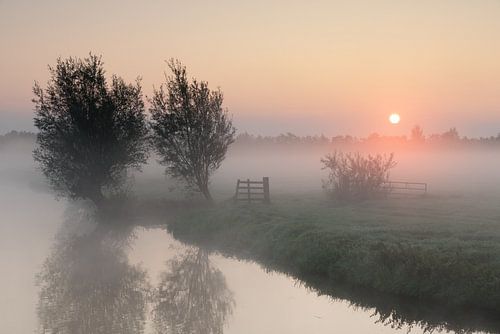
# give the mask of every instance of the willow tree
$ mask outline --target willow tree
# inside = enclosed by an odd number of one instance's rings
[[[110,85],[107,81],[101,57],[91,55],[86,59],[69,58],[64,60],[59,58],[55,67],[49,67],[50,78],[45,89],[36,83],[34,87],[36,114],[34,122],[39,131],[37,137],[37,147],[34,152],[34,157],[51,184],[60,194],[68,197],[90,199],[100,207],[106,198],[105,193],[118,189],[121,185],[127,169],[131,167],[139,168],[147,159],[147,146],[144,139],[147,133],[147,126],[141,88],[139,80],[134,84],[125,83],[123,79],[113,75]]]
[[[234,142],[235,129],[227,110],[223,108],[223,93],[219,90],[210,90],[207,82],[194,79],[188,80],[186,69],[179,61],[169,60],[168,65],[173,74],[166,77],[166,81],[159,89],[154,91],[151,101],[151,109],[153,136],[153,142],[160,159],[160,163],[166,166],[166,172],[176,178],[180,178],[187,182],[188,186],[198,189],[208,201],[213,202],[209,189],[209,183],[211,174],[219,168],[226,155],[229,145]]]

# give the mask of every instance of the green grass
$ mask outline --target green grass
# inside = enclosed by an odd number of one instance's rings
[[[406,297],[452,307],[481,309],[500,313],[500,210],[497,199],[487,198],[433,197],[406,199],[392,199],[366,202],[356,205],[334,205],[319,196],[309,196],[307,200],[289,196],[274,200],[271,205],[236,205],[226,203],[214,208],[206,208],[191,210],[178,216],[168,227],[175,237],[185,241],[197,243],[232,256],[254,260],[268,267],[282,271],[297,277],[315,277],[327,282],[338,282],[395,296]]]

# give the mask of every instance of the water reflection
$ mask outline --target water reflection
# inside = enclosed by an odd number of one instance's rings
[[[302,277],[297,283],[321,295],[327,295],[335,301],[347,301],[352,308],[369,312],[376,323],[395,329],[403,329],[408,333],[417,330],[424,333],[446,332],[461,333],[500,333],[500,320],[496,314],[482,310],[461,308],[457,309],[448,308],[442,305],[408,298],[393,296],[360,288],[355,288],[338,282],[334,283],[311,277]]]
[[[40,287],[38,309],[39,333],[66,333],[70,334],[81,333],[143,333],[145,325],[147,305],[150,289],[146,273],[142,268],[129,264],[124,249],[130,235],[117,235],[108,231],[97,228],[90,232],[75,234],[60,232],[51,253],[37,277],[37,282]]]
[[[148,319],[152,319],[154,330],[158,333],[187,334],[223,334],[224,326],[233,309],[234,301],[232,292],[228,289],[224,275],[211,263],[208,253],[198,248],[187,247],[174,258],[168,261],[157,287],[152,286],[146,270],[139,265],[131,265],[126,252],[134,239],[133,227],[117,228],[107,224],[98,224],[86,214],[81,215],[81,210],[76,210],[59,231],[51,252],[36,277],[39,293],[37,312],[39,321],[38,332],[56,334],[121,334],[144,333],[147,328]]]
[[[167,263],[167,270],[162,272],[160,282],[155,294],[153,317],[155,328],[158,333],[187,334],[222,334],[227,317],[233,312],[234,301],[232,292],[228,289],[225,278],[221,271],[213,266],[209,259],[208,253],[201,249],[190,248],[183,254],[179,255]]]

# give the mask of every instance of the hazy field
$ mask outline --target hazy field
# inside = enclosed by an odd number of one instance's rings
[[[391,196],[388,200],[369,201],[353,206],[344,206],[337,209],[348,211],[362,219],[393,216],[403,223],[431,222],[435,221],[441,223],[445,221],[456,222],[458,228],[464,224],[470,224],[475,227],[484,223],[500,222],[500,178],[497,173],[500,169],[500,153],[492,149],[476,149],[472,150],[456,149],[427,150],[422,148],[414,151],[395,151],[397,166],[392,170],[390,179],[395,181],[426,182],[428,186],[428,194],[423,197],[396,198]],[[311,148],[289,148],[277,149],[261,148],[231,149],[221,168],[213,175],[211,187],[214,196],[218,202],[229,201],[234,194],[237,179],[260,179],[264,176],[270,177],[271,199],[276,204],[292,202],[299,206],[307,206],[312,203],[323,205],[337,205],[326,198],[321,187],[322,179],[326,177],[320,162],[321,157],[330,152],[332,148],[311,146]],[[15,188],[16,184],[28,184],[32,191],[46,193],[51,191],[44,178],[39,172],[31,158],[32,144],[29,140],[0,147],[0,177],[3,187],[10,186]],[[142,171],[132,173],[125,187],[131,197],[141,200],[167,198],[170,199],[183,199],[198,196],[186,189],[182,183],[165,176],[163,167],[152,157]],[[391,153],[390,149],[381,153]]]
[[[446,197],[465,198],[472,203],[480,204],[487,198],[500,197],[500,181],[498,174],[500,167],[500,154],[493,149],[473,150],[454,149],[450,150],[420,150],[405,152],[395,152],[396,167],[392,170],[390,179],[395,181],[422,182],[428,183],[430,197]],[[321,180],[327,176],[322,169],[321,158],[333,150],[326,147],[314,147],[310,148],[265,149],[260,148],[240,149],[233,149],[229,151],[227,158],[212,179],[212,190],[219,201],[227,199],[233,195],[237,179],[260,179],[264,176],[270,176],[271,196],[278,201],[281,195],[294,195],[306,201],[310,194],[322,195]],[[155,159],[151,158],[150,164],[144,168],[142,173],[135,173],[135,192],[141,196],[170,196],[183,188],[163,176],[163,168],[156,163]],[[392,153],[388,150],[382,153]]]

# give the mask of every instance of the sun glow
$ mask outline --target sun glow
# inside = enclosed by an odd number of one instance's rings
[[[400,121],[400,115],[396,113],[394,113],[389,116],[389,120],[391,124],[398,124]]]

